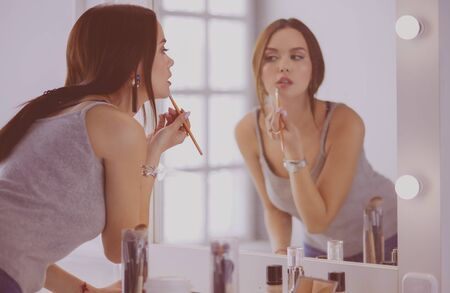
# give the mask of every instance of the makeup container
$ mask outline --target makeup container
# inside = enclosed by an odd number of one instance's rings
[[[303,248],[299,247],[287,247],[287,265],[288,287],[288,293],[296,292],[295,291],[296,284],[299,277],[304,275],[303,264],[304,253]]]
[[[216,238],[210,242],[211,274],[211,293],[238,293],[238,257],[239,253],[238,242],[236,238]]]
[[[280,265],[268,265],[266,269],[266,293],[281,293],[283,292],[282,283],[282,266]]]
[[[335,281],[338,283],[336,290],[336,293],[345,293],[345,272],[329,272],[328,275],[328,280]]]
[[[142,292],[144,287],[144,283],[147,279],[148,265],[147,261],[148,249],[147,229],[143,226],[139,226],[134,229],[126,229],[122,231],[122,275],[122,292],[129,293]]]
[[[302,276],[300,276],[296,285],[295,291],[293,292],[298,293],[335,293],[337,288],[338,284],[336,281],[328,280],[317,278]]]
[[[343,245],[343,241],[341,240],[328,240],[327,243],[327,259],[329,260],[342,261],[344,260]]]
[[[363,245],[364,263],[375,263],[380,264],[384,262],[384,238],[382,221],[383,217],[382,209],[381,207],[382,199],[378,197],[374,197],[364,211],[364,217],[363,240]]]

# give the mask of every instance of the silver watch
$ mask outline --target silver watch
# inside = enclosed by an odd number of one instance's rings
[[[288,172],[291,173],[295,173],[299,171],[307,166],[307,161],[304,159],[300,160],[283,160],[283,165]]]

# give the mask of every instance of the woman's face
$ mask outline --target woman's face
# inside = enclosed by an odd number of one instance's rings
[[[152,69],[152,83],[153,91],[155,98],[164,98],[169,96],[170,92],[169,88],[171,84],[169,79],[172,75],[170,69],[173,66],[174,62],[166,53],[167,49],[165,47],[166,40],[161,26],[158,22],[157,41],[157,46]]]
[[[300,32],[292,28],[283,28],[274,33],[268,43],[263,56],[263,63],[261,71],[261,78],[266,91],[269,95],[273,96],[276,88],[278,88],[280,96],[285,98],[301,96],[307,94],[307,90],[311,79],[312,66],[306,41]]]

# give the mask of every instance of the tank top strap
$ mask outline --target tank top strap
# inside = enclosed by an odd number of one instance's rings
[[[82,106],[80,112],[83,117],[86,115],[86,112],[95,106],[100,105],[108,105],[113,107],[117,107],[116,106],[106,101],[102,100],[91,100],[93,101],[89,101],[83,102],[86,104]]]
[[[335,103],[327,101],[327,111],[325,120],[322,128],[320,140],[320,151],[321,155],[325,155],[325,147],[327,136],[332,115],[334,111],[339,105],[339,103]]]
[[[264,146],[263,146],[261,130],[259,126],[259,117],[261,112],[259,108],[257,108],[254,110],[255,114],[255,123],[256,133],[258,144],[259,150],[262,157],[264,154]]]

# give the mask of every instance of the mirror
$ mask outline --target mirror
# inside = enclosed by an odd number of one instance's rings
[[[206,155],[199,156],[189,139],[181,146],[168,152],[163,161],[166,168],[166,178],[158,185],[156,197],[158,205],[154,213],[160,213],[160,224],[157,229],[158,240],[163,243],[187,243],[206,244],[209,238],[234,235],[241,238],[241,248],[255,251],[272,252],[264,222],[263,208],[233,137],[235,125],[245,114],[258,105],[251,70],[251,56],[257,35],[273,20],[284,17],[295,17],[307,24],[319,41],[325,61],[325,79],[317,94],[320,99],[345,103],[359,114],[365,125],[364,149],[369,162],[375,170],[395,182],[397,174],[396,144],[397,140],[395,53],[395,2],[385,2],[361,3],[355,0],[315,2],[311,0],[255,1],[250,0],[220,1],[216,0],[194,1],[199,5],[189,5],[183,1],[159,0],[157,9],[168,41],[169,54],[175,61],[172,82],[173,95],[179,105],[192,111],[191,120],[193,132]],[[301,225],[294,219],[293,227],[292,244],[302,246]],[[158,105],[164,110],[170,105],[165,101]],[[358,208],[363,222],[363,205]],[[383,229],[397,230],[395,225]]]

